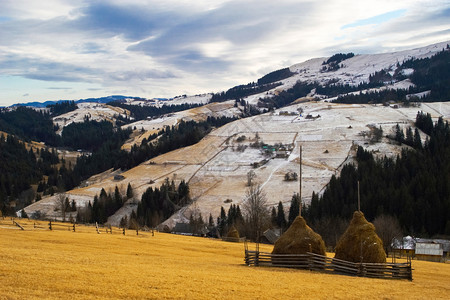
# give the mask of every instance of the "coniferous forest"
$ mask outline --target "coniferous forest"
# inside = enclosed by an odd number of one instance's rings
[[[176,149],[194,144],[200,140],[215,127],[219,127],[236,119],[227,117],[217,118],[210,117],[202,122],[181,122],[175,126],[165,128],[142,142],[140,146],[133,146],[130,153],[120,148],[129,137],[132,129],[122,129],[107,121],[96,121],[86,118],[83,123],[73,123],[65,127],[61,136],[57,135],[51,119],[53,114],[40,112],[20,106],[16,110],[0,112],[0,130],[15,134],[2,137],[0,141],[0,169],[1,173],[0,184],[0,209],[3,214],[15,214],[14,210],[9,204],[16,204],[15,211],[31,203],[35,196],[30,189],[33,184],[38,185],[37,192],[45,195],[72,189],[91,176],[105,171],[111,168],[124,170],[132,168],[143,162],[156,156]],[[43,141],[50,146],[76,150],[80,149],[86,152],[81,155],[73,166],[64,163],[60,164],[56,150],[50,151],[43,149],[39,151],[32,149],[28,150],[20,140],[30,141],[34,140]],[[72,103],[54,105],[50,108],[57,114],[74,108]],[[103,197],[99,203],[105,202]]]
[[[401,154],[395,158],[389,158],[375,159],[371,153],[358,146],[356,159],[357,165],[349,164],[344,166],[339,177],[333,176],[321,197],[313,193],[311,204],[305,209],[304,214],[311,223],[324,218],[335,218],[350,219],[353,211],[357,210],[357,182],[360,181],[361,209],[370,221],[383,214],[394,216],[398,219],[402,228],[405,233],[433,236],[441,234],[450,235],[450,130],[448,122],[444,122],[441,117],[434,125],[430,116],[419,112],[416,119],[416,126],[429,136],[424,145],[420,143],[412,143],[413,149],[404,148]],[[402,142],[407,142],[403,135]]]

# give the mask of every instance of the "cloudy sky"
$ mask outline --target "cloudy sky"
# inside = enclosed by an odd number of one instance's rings
[[[183,94],[195,94],[225,90],[233,86],[254,81],[268,72],[316,57],[329,56],[337,52],[374,53],[402,50],[450,40],[450,0],[378,0],[374,1],[332,0],[280,0],[274,1],[254,0],[178,0],[151,1],[139,0],[74,1],[70,0],[0,0],[0,107],[23,102],[96,97],[118,94],[145,97],[171,97]]]

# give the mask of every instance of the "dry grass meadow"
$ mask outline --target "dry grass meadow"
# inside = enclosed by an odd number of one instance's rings
[[[244,245],[203,238],[172,235],[172,234],[141,232],[138,236],[130,230],[124,237],[117,229],[114,234],[96,233],[95,228],[79,226],[74,233],[62,227],[57,230],[34,229],[32,221],[19,221],[26,226],[24,231],[14,227],[9,219],[0,221],[0,299],[200,299],[291,299],[296,298],[319,299],[355,299],[448,299],[450,292],[450,264],[413,261],[413,281],[401,280],[384,280],[354,277],[280,268],[248,267],[243,264]],[[271,251],[273,246],[263,245],[262,251]]]

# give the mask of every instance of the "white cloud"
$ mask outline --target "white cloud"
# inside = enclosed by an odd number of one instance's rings
[[[223,90],[235,85],[253,81],[267,72],[315,57],[328,56],[338,52],[368,53],[401,50],[450,39],[450,3],[446,1],[385,1],[355,1],[351,0],[309,1],[280,0],[275,2],[250,0],[246,1],[153,1],[135,0],[123,2],[118,0],[90,1],[73,1],[53,0],[40,3],[33,1],[6,0],[0,3],[0,76],[0,81],[7,76],[41,80],[42,89],[40,94],[34,80],[32,96],[39,94],[42,101],[66,90],[49,90],[47,83],[51,81],[65,83],[84,83],[84,88],[70,90],[72,97],[79,98],[117,91],[130,95],[149,97],[169,97],[177,95]],[[0,94],[1,101],[18,102],[26,91],[26,86],[15,92],[11,90],[5,95]],[[364,25],[361,21],[395,11],[403,12],[389,19]],[[359,21],[362,26],[345,26]]]

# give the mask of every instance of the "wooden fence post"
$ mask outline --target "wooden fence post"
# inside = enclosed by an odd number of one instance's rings
[[[73,232],[77,231],[76,230],[76,226],[74,222],[73,227]]]
[[[49,221],[49,230],[52,230],[52,223],[53,222]]]
[[[123,234],[125,237],[125,227],[123,227]]]

